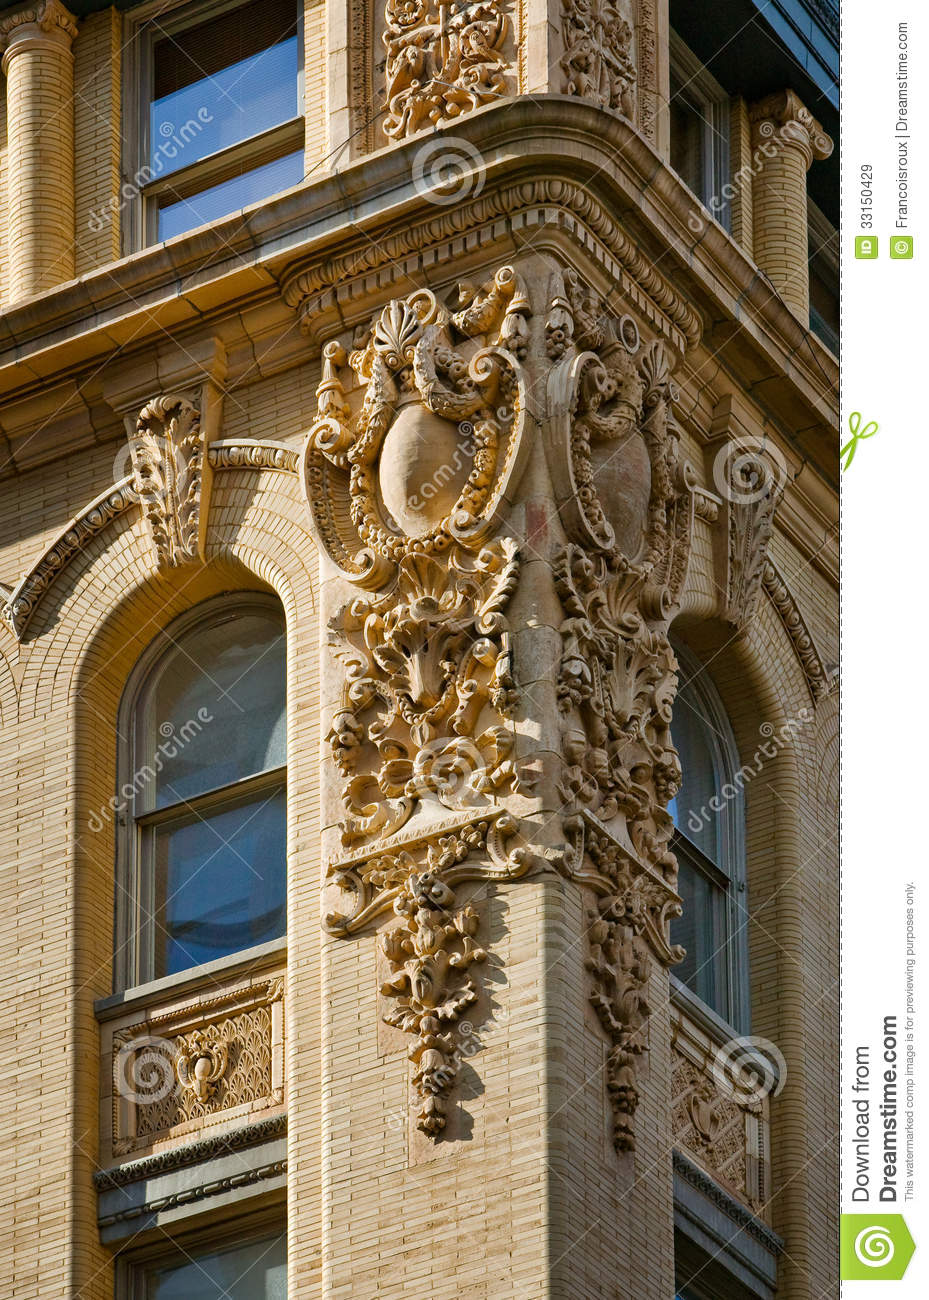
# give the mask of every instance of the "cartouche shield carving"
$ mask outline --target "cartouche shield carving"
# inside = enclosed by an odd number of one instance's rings
[[[351,353],[336,340],[326,345],[317,419],[307,435],[303,468],[304,491],[325,550],[348,580],[369,589],[381,589],[405,555],[442,552],[457,544],[471,550],[493,532],[504,491],[518,470],[526,402],[517,361],[526,344],[529,301],[514,269],[505,266],[482,289],[461,288],[462,309],[447,311],[427,289],[388,303]]]
[[[562,603],[561,659],[554,685],[563,733],[560,794],[565,846],[555,865],[594,897],[590,936],[591,1000],[610,1041],[606,1070],[618,1150],[633,1147],[637,1060],[647,1048],[647,986],[655,962],[669,966],[683,955],[669,943],[669,922],[680,910],[667,804],[680,785],[680,766],[669,734],[677,668],[667,634],[686,576],[693,512],[693,477],[680,455],[672,372],[676,357],[660,338],[644,342],[637,318],[611,310],[576,272],[544,261],[537,318],[517,268],[505,266],[480,288],[463,287],[454,311],[425,289],[387,303],[348,348],[342,339],[326,344],[316,420],[306,436],[303,485],[320,542],[343,584],[363,590],[329,611],[329,649],[342,670],[341,698],[331,714],[327,740],[340,775],[339,846],[326,880],[354,904],[325,918],[329,933],[348,936],[392,908],[403,921],[381,941],[392,975],[379,990],[392,1003],[382,1018],[411,1034],[412,1087],[419,1103],[417,1127],[432,1138],[443,1132],[457,1065],[451,1030],[477,995],[480,913],[457,903],[455,889],[462,881],[515,879],[538,860],[521,842],[510,796],[526,797],[515,748],[519,710],[508,607],[522,575],[517,544],[504,528],[537,416],[536,455],[545,460],[563,533],[550,556],[552,588]]]

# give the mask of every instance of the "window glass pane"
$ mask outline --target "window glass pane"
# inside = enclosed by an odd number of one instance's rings
[[[186,813],[146,829],[146,862],[150,877],[148,895],[153,916],[149,927],[151,959],[147,978],[159,978],[282,936],[286,922],[286,810],[284,786],[278,786],[216,810]]]
[[[719,813],[710,808],[710,800],[719,794],[720,779],[710,723],[694,690],[685,685],[680,690],[674,707],[672,738],[679,754],[683,777],[681,789],[668,807],[675,824],[712,862],[726,869],[726,864],[720,862]]]
[[[165,175],[298,116],[298,54],[296,35],[152,102],[150,109],[150,165],[155,177]],[[168,42],[159,42],[155,49],[156,67],[161,47]]]
[[[679,852],[678,892],[682,900],[683,915],[673,920],[671,926],[671,943],[684,945],[687,957],[674,969],[675,975],[703,1001],[724,1018],[729,1018],[726,971],[728,961],[725,918],[726,898],[723,890],[714,884]]]
[[[691,191],[701,199],[707,199],[705,180],[705,126],[703,118],[688,101],[672,91],[670,107],[671,141],[671,165]]]
[[[166,806],[286,763],[285,640],[282,622],[270,614],[248,613],[212,624],[183,638],[161,665],[152,693],[143,703],[148,731],[147,742],[138,746],[138,770],[134,777],[138,810]]]
[[[149,1268],[145,1271],[143,1294],[146,1300],[219,1300],[287,1300],[286,1237],[282,1234],[272,1238],[210,1251],[192,1251],[184,1262],[173,1266]]]
[[[304,152],[300,150],[202,191],[197,194],[161,208],[158,214],[158,240],[163,241],[207,223],[217,220],[251,204],[279,193],[301,182],[304,175]]]

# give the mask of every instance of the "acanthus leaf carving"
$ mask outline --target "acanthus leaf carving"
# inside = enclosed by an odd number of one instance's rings
[[[387,0],[385,10],[385,99],[387,111],[383,126],[386,136],[399,140],[417,131],[455,118],[489,101],[507,95],[509,21],[503,0]]]
[[[617,110],[630,120],[634,120],[635,106],[636,71],[632,56],[633,30],[613,0],[562,0],[562,34],[564,50],[559,63],[564,76],[564,92],[587,99],[602,107]]]
[[[154,544],[160,566],[174,566],[198,556],[203,441],[198,408],[183,396],[161,395],[151,400],[139,413],[135,432],[129,443],[133,469],[133,485]]]

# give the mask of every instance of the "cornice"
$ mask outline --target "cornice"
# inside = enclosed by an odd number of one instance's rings
[[[836,360],[809,334],[723,229],[709,220],[697,236],[688,225],[694,198],[629,122],[570,97],[544,96],[487,106],[454,123],[454,136],[475,149],[483,164],[471,179],[470,194],[492,207],[498,196],[543,177],[551,216],[571,211],[595,239],[605,239],[600,214],[607,213],[633,278],[651,280],[650,296],[660,298],[668,283],[685,308],[681,323],[693,337],[692,317],[704,321],[704,345],[744,388],[759,392],[788,438],[801,428],[821,442],[820,473],[830,481],[831,445],[825,435],[836,419]],[[200,328],[276,298],[300,276],[323,278],[348,251],[395,239],[417,224],[463,238],[466,204],[448,205],[418,191],[410,176],[420,140],[415,138],[360,159],[346,168],[200,230],[147,250],[0,313],[0,382],[21,397],[94,363],[133,340],[133,360],[166,331],[187,337]],[[407,259],[412,276],[423,270],[413,251]]]
[[[93,1175],[94,1186],[100,1191],[119,1187],[193,1165],[264,1143],[284,1135],[287,1130],[287,1115],[281,1114],[225,1133],[196,1141],[100,1171]]]
[[[783,1253],[784,1243],[781,1237],[732,1197],[712,1178],[675,1148],[672,1153],[673,1169],[676,1174],[710,1200],[736,1225],[745,1231],[775,1256]]]

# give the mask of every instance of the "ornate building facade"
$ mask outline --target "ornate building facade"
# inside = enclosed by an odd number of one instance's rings
[[[746,1],[678,6],[665,0],[346,0],[39,4],[0,11],[5,117],[0,129],[0,711],[4,777],[3,1012],[7,1139],[2,1148],[0,1292],[23,1297],[474,1298],[529,1300],[814,1300],[837,1293],[837,445],[833,6],[777,0],[778,28]]]

